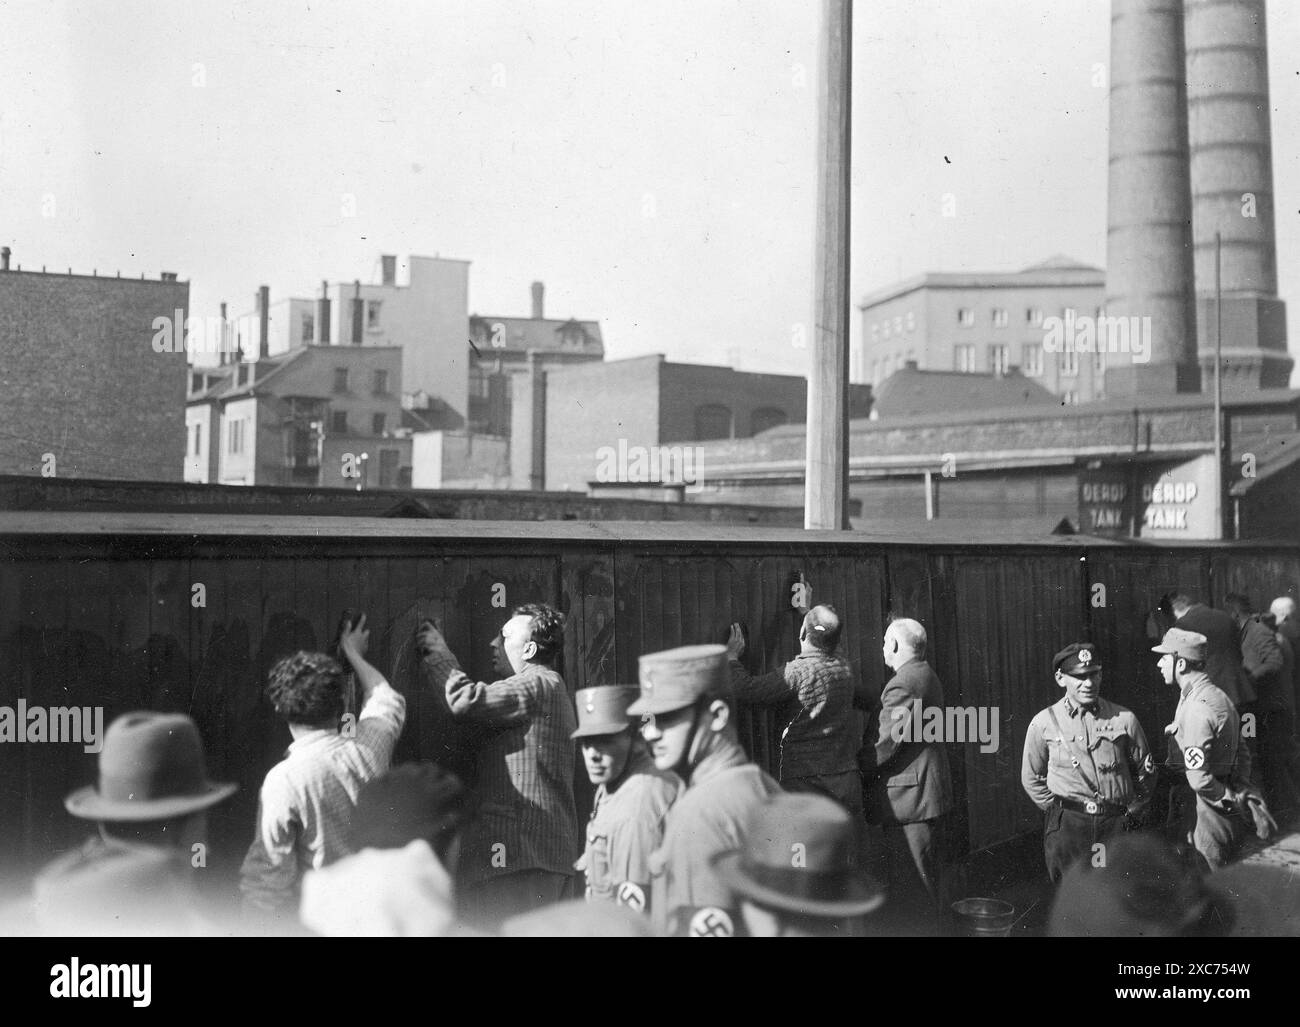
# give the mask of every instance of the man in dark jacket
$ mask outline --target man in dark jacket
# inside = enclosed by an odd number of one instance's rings
[[[1248,680],[1242,667],[1242,655],[1239,639],[1239,631],[1230,614],[1195,601],[1186,594],[1178,594],[1171,602],[1176,619],[1175,627],[1206,636],[1208,646],[1206,672],[1212,681],[1238,709],[1255,701],[1257,696],[1252,683]]]
[[[866,786],[867,820],[882,825],[893,872],[897,864],[896,854],[909,852],[919,883],[936,913],[945,901],[943,837],[944,817],[953,809],[954,797],[947,754],[943,742],[923,742],[920,726],[910,724],[924,707],[944,707],[943,685],[926,660],[927,636],[924,627],[913,619],[896,619],[886,629],[882,652],[886,663],[895,673],[883,690],[874,747],[874,777]],[[891,906],[916,901],[916,881],[891,881]]]
[[[842,804],[856,820],[863,814],[862,782],[857,760],[862,741],[862,722],[853,705],[854,691],[851,668],[837,650],[842,631],[840,618],[832,606],[819,604],[806,613],[799,636],[801,651],[798,657],[759,677],[752,677],[739,661],[746,647],[740,624],[732,624],[727,646],[734,694],[740,704],[777,705],[783,725],[777,777],[784,790],[818,792]]]
[[[1251,782],[1262,788],[1270,808],[1277,812],[1289,812],[1296,804],[1296,787],[1291,775],[1292,741],[1291,715],[1294,709],[1293,670],[1273,628],[1255,613],[1248,597],[1236,592],[1225,597],[1225,606],[1239,629],[1244,671],[1257,691],[1257,701],[1239,710],[1245,724],[1247,715],[1253,715],[1255,744],[1252,754],[1257,758]]]

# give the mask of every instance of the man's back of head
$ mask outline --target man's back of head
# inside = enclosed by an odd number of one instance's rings
[[[282,659],[273,666],[268,676],[267,695],[276,711],[292,726],[316,729],[338,729],[344,710],[344,670],[338,662],[327,654],[303,650]]]
[[[832,654],[838,646],[842,630],[842,622],[835,608],[828,604],[820,604],[810,609],[804,618],[800,637],[814,649]]]
[[[1274,599],[1270,605],[1270,610],[1279,625],[1295,617],[1295,601],[1289,596],[1282,596]]]

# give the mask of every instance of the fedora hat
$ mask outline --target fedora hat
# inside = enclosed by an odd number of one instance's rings
[[[863,915],[880,907],[886,896],[878,883],[855,865],[856,838],[853,819],[839,804],[822,796],[806,793],[778,793],[752,811],[743,849],[715,856],[712,862],[718,874],[735,892],[761,906],[812,917],[835,918]]]
[[[238,784],[210,782],[206,776],[202,743],[195,722],[186,715],[139,711],[118,716],[107,729],[98,763],[98,783],[74,791],[64,800],[67,811],[78,818],[100,821],[149,821],[181,816],[209,808],[237,791]]]
[[[573,739],[596,736],[615,735],[625,730],[634,722],[627,710],[640,694],[638,685],[606,685],[579,690],[575,697],[579,727],[569,736]]]

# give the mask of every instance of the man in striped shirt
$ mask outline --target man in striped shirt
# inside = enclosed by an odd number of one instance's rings
[[[277,712],[286,718],[293,740],[283,760],[268,771],[261,790],[256,835],[241,867],[241,887],[246,911],[269,927],[296,927],[301,879],[306,871],[326,866],[351,853],[350,823],[362,786],[386,771],[405,720],[405,700],[364,657],[369,637],[364,615],[343,630],[339,647],[355,673],[364,699],[358,718],[344,717],[344,672],[339,663],[326,654],[301,651],[278,662],[270,672],[267,693]]]
[[[571,737],[577,726],[573,702],[557,669],[563,635],[563,615],[543,603],[518,606],[493,645],[513,673],[493,683],[476,682],[464,673],[436,626],[427,621],[419,627],[416,646],[433,681],[443,686],[452,715],[490,729],[477,755],[478,820],[470,830],[461,855],[462,913],[475,926],[494,930],[505,918],[569,897],[573,887],[573,866],[581,851],[573,788],[575,745]]]

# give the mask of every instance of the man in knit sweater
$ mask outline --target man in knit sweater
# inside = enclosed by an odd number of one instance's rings
[[[755,678],[738,662],[746,648],[740,624],[732,624],[727,647],[734,694],[740,704],[777,706],[782,725],[778,778],[784,790],[815,792],[836,800],[857,819],[863,812],[863,794],[858,758],[862,740],[862,720],[853,705],[854,689],[850,665],[838,652],[842,624],[834,607],[822,604],[807,611],[799,634],[801,653],[793,660]]]

